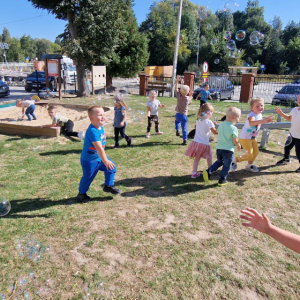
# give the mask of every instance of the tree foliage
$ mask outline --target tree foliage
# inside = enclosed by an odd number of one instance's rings
[[[115,75],[126,76],[131,75],[142,69],[148,58],[147,47],[147,42],[144,36],[140,34],[132,11],[130,0],[71,0],[67,1],[61,0],[28,0],[37,8],[46,9],[53,14],[59,19],[68,20],[68,24],[64,32],[61,36],[63,49],[68,53],[71,58],[77,59],[77,74],[79,89],[79,96],[88,92],[85,75],[85,68],[97,63],[106,65],[109,75]],[[136,67],[132,64],[139,62]]]
[[[188,65],[196,63],[197,53],[199,50],[199,66],[206,60],[209,64],[210,71],[223,72],[227,72],[230,65],[240,65],[246,62],[253,66],[259,66],[264,64],[268,73],[282,73],[285,67],[285,74],[289,67],[291,72],[299,72],[300,63],[295,65],[296,60],[291,57],[297,53],[297,41],[295,44],[295,39],[300,36],[300,23],[290,22],[283,30],[281,18],[277,16],[268,24],[264,18],[264,7],[259,5],[259,0],[248,0],[246,9],[242,11],[237,11],[233,13],[229,11],[218,11],[214,13],[203,6],[196,5],[189,1],[184,1],[181,24],[181,32],[185,34],[185,38],[180,42],[179,53],[184,49],[183,53],[184,59],[179,54],[178,67],[178,72],[181,73],[188,68]],[[172,64],[174,49],[179,0],[175,0],[173,6],[173,0],[163,0],[152,5],[146,19],[140,26],[140,30],[148,35],[149,43],[149,47],[150,53],[149,64],[154,65],[167,65]],[[228,56],[228,49],[226,49],[226,41],[223,37],[224,31],[231,31],[233,40],[238,29],[246,31],[246,38],[241,41],[236,41],[237,48],[241,50],[243,55],[238,59],[234,59]],[[256,45],[251,45],[249,40],[250,34],[254,31],[258,31],[264,34],[264,41]],[[206,11],[206,15],[200,19],[199,9]],[[200,26],[200,46],[198,50],[197,43],[199,35],[199,24]],[[211,45],[212,39],[217,39],[217,44]],[[215,59],[219,59],[221,63],[215,64]]]

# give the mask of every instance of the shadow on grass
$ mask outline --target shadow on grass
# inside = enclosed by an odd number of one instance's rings
[[[145,147],[157,146],[172,145],[181,145],[182,141],[182,140],[178,143],[172,143],[169,141],[160,142],[158,141],[147,142],[134,145],[128,146],[125,144],[119,146],[118,148],[128,148]],[[113,146],[106,146],[105,150],[106,149],[112,149],[115,147]]]
[[[28,199],[14,200],[10,200],[11,206],[11,210],[9,214],[2,218],[33,218],[38,217],[49,218],[56,213],[50,212],[48,214],[32,215],[33,214],[28,215],[22,214],[18,215],[18,213],[37,211],[42,209],[46,209],[53,206],[62,205],[66,205],[64,206],[79,204],[84,205],[79,201],[78,201],[76,197],[72,197],[66,199],[56,200],[52,200],[45,198]],[[91,202],[97,201],[101,202],[113,200],[113,196],[107,196],[103,197],[98,197],[92,198]]]
[[[282,158],[283,158],[284,150],[284,147],[282,152],[280,152],[274,151],[262,148],[259,149],[259,151],[265,153],[270,154],[281,157]],[[296,156],[292,156],[291,154],[290,158],[298,159],[297,158]]]
[[[132,191],[122,193],[121,196],[126,197],[145,196],[154,198],[171,196],[174,197],[178,195],[191,193],[197,191],[211,188],[217,186],[217,184],[211,184],[209,185],[203,182],[203,178],[192,179],[190,175],[183,176],[160,176],[149,178],[144,177],[132,178],[122,180],[115,182],[115,185],[119,185],[127,187],[139,187],[139,189]]]
[[[47,152],[39,153],[40,156],[44,156],[59,155],[77,154],[81,154],[82,150],[83,149],[79,149],[77,150],[63,150]]]

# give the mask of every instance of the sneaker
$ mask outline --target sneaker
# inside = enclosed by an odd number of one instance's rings
[[[200,175],[200,173],[196,172],[197,173],[193,173],[191,176],[191,178],[198,178]]]
[[[127,142],[127,145],[130,146],[131,146],[132,140],[132,138],[130,136]]]
[[[283,158],[283,159],[278,161],[276,164],[277,165],[287,165],[287,164],[292,162],[290,161],[292,160],[288,159]]]
[[[147,132],[145,137],[148,138],[150,138],[150,132]]]
[[[259,170],[255,165],[251,165],[249,168],[246,164],[245,169],[246,170],[252,172],[259,172]]]
[[[85,136],[84,132],[83,131],[79,131],[78,133],[78,137],[80,141],[83,141]]]
[[[183,145],[187,145],[187,140],[183,140],[182,146]]]
[[[209,182],[210,178],[210,174],[208,168],[207,170],[203,170],[203,177],[205,182]]]
[[[300,167],[294,172],[299,173],[300,173]]]
[[[86,203],[90,201],[91,201],[91,199],[86,193],[82,194],[79,193],[76,198],[77,200],[83,202],[81,203]]]
[[[220,179],[218,183],[218,186],[223,186],[228,184],[228,181],[225,179]]]
[[[121,192],[120,190],[113,186],[109,186],[105,185],[103,189],[103,191],[108,193],[115,194],[120,194]]]
[[[180,134],[179,130],[176,130],[176,136],[180,136]]]
[[[159,131],[155,133],[157,134],[155,135],[162,135],[164,133]]]
[[[237,168],[237,164],[235,163],[231,163],[230,170],[230,171],[235,172]]]
[[[112,148],[115,149],[113,150],[118,149],[119,146],[117,145],[116,145]]]

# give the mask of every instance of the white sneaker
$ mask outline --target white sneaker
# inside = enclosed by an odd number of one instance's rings
[[[231,163],[230,170],[230,171],[235,172],[237,168],[237,163]]]
[[[164,133],[162,132],[158,131],[160,132],[156,132],[156,135],[162,135]]]
[[[147,132],[145,137],[148,138],[150,138],[150,132]]]
[[[85,136],[84,132],[83,131],[79,131],[78,133],[78,137],[80,141],[83,141]]]
[[[249,168],[247,164],[245,167],[245,170],[252,172],[259,172],[259,170],[255,165],[251,165]]]

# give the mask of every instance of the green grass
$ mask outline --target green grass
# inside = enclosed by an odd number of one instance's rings
[[[27,291],[33,299],[135,299],[300,299],[299,275],[300,263],[299,256],[261,233],[242,227],[239,217],[240,210],[250,206],[266,213],[274,224],[295,233],[299,231],[299,175],[293,172],[298,166],[296,159],[290,165],[278,167],[273,164],[282,157],[283,147],[277,143],[284,144],[287,134],[282,130],[272,131],[269,144],[258,156],[256,163],[261,170],[259,174],[250,174],[243,170],[244,164],[239,164],[237,172],[228,175],[229,185],[222,187],[217,186],[218,172],[207,185],[200,176],[197,180],[190,178],[192,160],[183,155],[187,147],[181,145],[182,139],[175,136],[174,119],[175,98],[158,98],[167,106],[159,110],[161,136],[151,135],[150,139],[145,139],[147,123],[145,114],[136,122],[131,120],[138,110],[145,111],[146,97],[132,96],[126,100],[131,109],[128,113],[129,120],[126,133],[133,138],[133,146],[128,148],[122,139],[120,149],[113,150],[113,128],[109,119],[106,126],[107,142],[106,153],[117,164],[116,186],[122,190],[122,194],[113,197],[103,192],[103,174],[99,172],[88,193],[95,200],[87,204],[78,203],[75,198],[82,173],[79,159],[83,143],[63,137],[47,139],[18,136],[0,135],[0,159],[1,171],[0,180],[1,196],[9,200],[12,206],[10,214],[0,219],[0,293],[8,298],[12,292],[12,286],[17,282],[15,292],[10,299],[23,299]],[[19,253],[17,240],[24,238],[37,240],[40,245],[50,245],[50,250],[42,252],[40,260],[35,261]],[[240,103],[214,102],[215,115],[220,119],[230,106],[242,107]],[[199,102],[193,102],[189,110],[189,129],[193,128]],[[96,98],[86,99],[64,99],[63,102],[91,104],[100,102]],[[112,107],[112,100],[102,98],[100,103]],[[200,160],[199,170],[206,168],[206,161]],[[217,137],[211,145],[215,150]],[[247,117],[243,114],[242,121]]]

